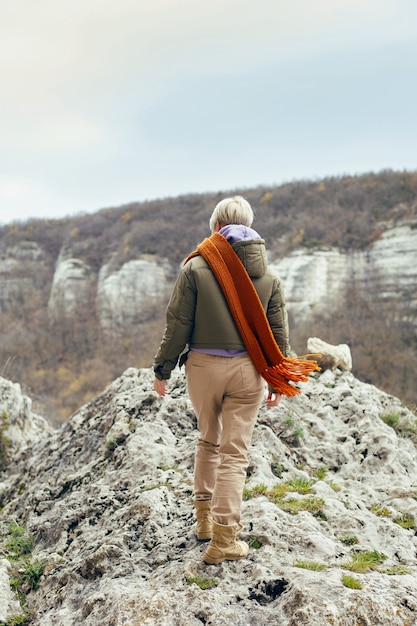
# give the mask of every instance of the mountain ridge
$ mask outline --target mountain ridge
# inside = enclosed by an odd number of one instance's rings
[[[180,262],[208,233],[208,220],[215,203],[226,194],[219,192],[215,194],[194,194],[104,209],[94,214],[56,220],[31,220],[0,227],[0,373],[22,383],[47,416],[59,422],[98,392],[104,382],[110,382],[129,366],[150,366],[164,326],[164,311]],[[271,261],[283,280],[290,314],[291,344],[300,353],[308,336],[318,334],[331,343],[349,343],[354,354],[355,375],[402,397],[410,406],[417,403],[416,387],[409,373],[417,368],[415,279],[417,263],[417,172],[384,172],[290,183],[281,186],[234,190],[247,196],[256,211],[254,226],[266,240]],[[396,363],[393,369],[384,365],[389,358]]]

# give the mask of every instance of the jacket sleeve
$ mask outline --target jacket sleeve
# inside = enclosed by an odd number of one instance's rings
[[[275,280],[270,300],[269,300],[266,314],[276,341],[282,353],[285,357],[289,357],[291,353],[291,350],[289,342],[289,335],[288,318],[285,297],[281,282],[276,276]]]
[[[174,286],[166,312],[166,326],[158,351],[154,358],[154,364],[153,364],[155,375],[158,379],[165,380],[170,378],[171,374],[177,363],[180,355],[189,341],[193,330],[196,300],[196,290],[192,275],[191,269],[187,266],[181,270]]]

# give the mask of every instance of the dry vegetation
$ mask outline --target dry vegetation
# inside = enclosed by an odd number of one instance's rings
[[[153,319],[134,332],[127,329],[122,337],[112,339],[102,335],[95,316],[94,293],[89,304],[79,311],[75,320],[52,325],[48,318],[47,305],[55,264],[60,251],[87,261],[95,278],[104,261],[116,268],[143,253],[156,254],[169,258],[174,268],[208,233],[208,218],[216,202],[227,194],[240,193],[250,200],[256,211],[255,226],[264,237],[273,258],[284,255],[301,246],[309,248],[336,246],[342,249],[366,249],[380,234],[381,222],[403,218],[415,211],[417,194],[417,172],[399,172],[385,171],[377,174],[288,183],[277,187],[222,191],[215,194],[190,195],[105,209],[94,214],[56,220],[31,220],[0,227],[0,258],[7,256],[9,248],[21,241],[36,241],[46,253],[41,274],[31,278],[36,281],[34,293],[22,292],[13,305],[0,313],[0,374],[22,383],[26,392],[38,401],[40,411],[57,421],[63,419],[100,391],[128,366],[146,367],[150,365],[162,331],[164,302]],[[292,327],[292,344],[297,352],[305,352],[305,339],[314,334],[331,343],[348,343],[352,349],[355,375],[399,396],[410,405],[417,403],[413,374],[417,366],[415,326],[403,311],[399,320],[399,302],[381,302],[376,284],[365,292],[352,284],[337,313],[309,320],[303,326]]]

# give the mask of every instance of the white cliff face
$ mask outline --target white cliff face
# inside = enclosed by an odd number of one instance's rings
[[[297,318],[304,318],[312,312],[330,308],[337,305],[338,298],[351,280],[362,284],[377,280],[385,296],[404,299],[408,305],[414,306],[417,314],[417,293],[415,287],[417,283],[417,221],[410,220],[397,225],[389,225],[382,235],[368,250],[345,253],[335,249],[310,252],[300,250],[272,264],[273,267],[283,281],[288,307]]]
[[[302,387],[303,395],[283,400],[277,408],[261,407],[250,450],[247,489],[255,492],[242,504],[243,539],[252,544],[248,559],[211,566],[201,562],[206,545],[195,540],[192,492],[194,450],[198,435],[194,413],[186,392],[183,372],[175,371],[169,384],[169,395],[161,400],[152,389],[153,371],[129,369],[103,392],[73,415],[58,431],[47,433],[3,474],[1,523],[12,519],[28,528],[36,540],[32,558],[47,563],[38,588],[26,595],[34,626],[120,626],[124,625],[163,626],[214,624],[218,626],[263,626],[274,623],[283,626],[367,625],[412,626],[417,623],[417,450],[411,439],[402,437],[380,418],[394,414],[405,429],[415,426],[415,417],[399,400],[355,379],[351,372],[329,371],[312,376]],[[0,615],[10,620],[16,611],[16,597],[11,592],[6,568],[0,561]],[[311,493],[289,492],[275,503],[269,494],[292,480],[311,485]],[[367,552],[378,559],[362,573],[347,569],[354,560]],[[345,587],[342,576],[353,575],[363,588],[357,590]],[[19,388],[11,388],[16,404],[21,404]],[[199,579],[214,585],[204,590],[194,582]]]
[[[44,268],[44,252],[36,242],[23,241],[13,246],[8,248],[0,258],[0,312],[9,309],[17,302],[23,303],[33,295],[39,281],[39,276],[42,272]]]
[[[126,263],[117,272],[112,272],[109,265],[104,265],[99,274],[97,294],[97,308],[101,325],[104,330],[116,332],[150,320],[155,311],[155,307],[160,306],[161,300],[166,294],[170,284],[168,278],[170,267],[168,262],[162,262],[152,256],[145,256],[140,259],[130,261]]]
[[[283,281],[288,308],[296,318],[304,318],[315,312],[335,308],[350,280],[366,286],[378,282],[378,291],[388,298],[392,297],[409,310],[407,314],[417,317],[417,219],[409,220],[381,224],[381,236],[365,251],[343,252],[337,249],[318,250],[313,252],[301,249],[277,261],[272,260],[272,266]],[[50,291],[48,306],[50,318],[54,320],[71,317],[83,306],[96,306],[100,326],[106,331],[115,332],[127,331],[139,323],[146,323],[161,305],[165,307],[173,282],[173,269],[167,260],[153,255],[144,255],[140,258],[127,262],[119,270],[113,271],[111,262],[102,266],[97,279],[83,260],[72,258],[62,258],[58,260]],[[43,252],[37,244],[32,242],[22,242],[4,252],[0,260],[0,312],[34,295],[40,278],[46,267]]]
[[[93,279],[91,273],[90,269],[84,261],[76,258],[70,258],[58,261],[53,280],[48,305],[48,310],[51,318],[55,320],[62,319],[75,314],[82,307],[87,305],[88,299],[88,293]]]
[[[376,241],[371,250],[370,262],[375,265],[375,269],[383,280],[386,288],[386,296],[395,293],[399,296],[410,298],[417,306],[417,220],[407,220],[398,225],[385,230],[380,239]]]

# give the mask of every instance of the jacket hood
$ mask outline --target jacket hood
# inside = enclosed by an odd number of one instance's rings
[[[245,240],[260,239],[260,235],[253,229],[242,224],[229,224],[220,229],[219,233],[225,237],[229,242],[231,244],[236,243],[234,242]]]
[[[219,233],[223,235],[229,242],[232,246],[242,262],[251,278],[259,278],[265,274],[267,267],[267,255],[264,241],[254,229],[241,224],[230,224],[220,229]]]
[[[260,238],[256,239],[239,241],[231,245],[244,265],[248,273],[251,278],[259,278],[263,276],[267,269],[267,254],[264,240]]]

